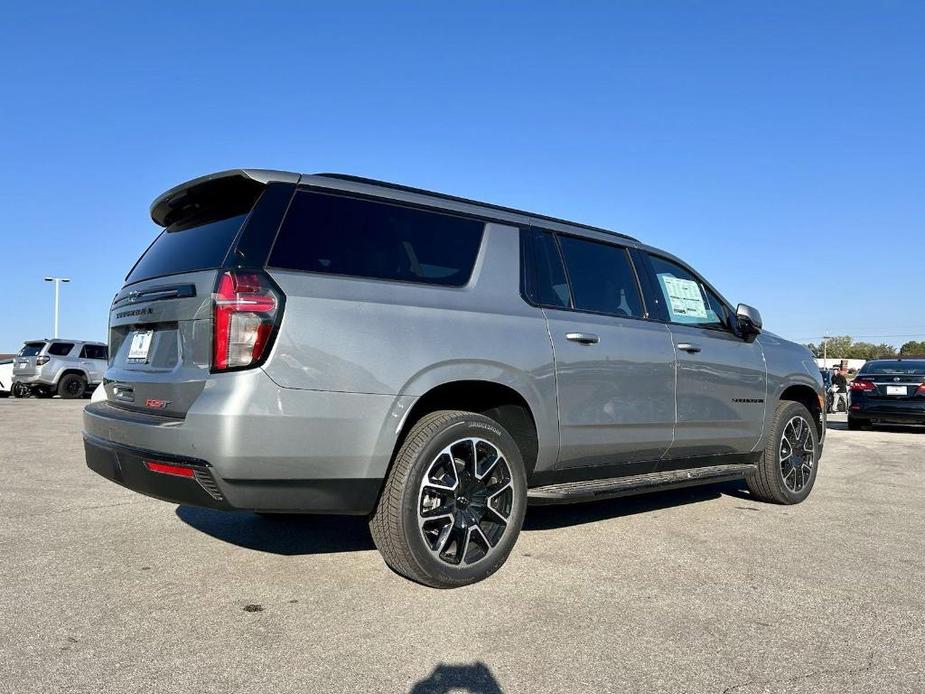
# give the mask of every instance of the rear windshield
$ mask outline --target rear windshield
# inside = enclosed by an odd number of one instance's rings
[[[462,286],[469,280],[481,242],[484,226],[483,222],[442,213],[346,197],[300,192],[293,200],[276,241],[269,263],[273,267],[312,272],[449,286]]]
[[[46,344],[43,342],[29,342],[24,344],[19,353],[19,357],[28,357],[37,356]]]
[[[127,284],[155,277],[220,267],[247,214],[240,215],[198,225],[179,228],[170,227],[161,233],[142,256],[126,278]]]
[[[925,375],[925,360],[918,360],[916,361],[894,361],[870,363],[866,364],[861,370],[860,374],[865,375],[890,374],[921,375]]]

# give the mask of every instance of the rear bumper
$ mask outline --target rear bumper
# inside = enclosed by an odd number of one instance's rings
[[[849,407],[849,416],[869,420],[902,423],[916,423],[925,424],[925,398],[916,398],[912,400],[899,400],[891,401],[878,399],[874,400],[852,398]]]
[[[104,477],[142,493],[175,502],[220,508],[289,512],[367,514],[374,508],[395,444],[400,413],[405,412],[415,398],[349,393],[281,389],[260,370],[212,377],[184,418],[169,417],[144,411],[131,411],[108,403],[102,390],[84,410],[83,423],[88,465]],[[155,490],[150,489],[151,473],[142,464],[144,454],[155,460],[176,461],[205,468],[222,496],[220,500],[203,493],[193,478],[175,478],[160,482]]]
[[[372,511],[383,480],[365,479],[264,480],[225,480],[216,475],[214,468],[205,461],[117,445],[85,434],[84,443],[87,467],[107,479],[139,493],[173,503],[225,510],[239,510],[294,513],[301,512],[365,515]],[[193,477],[182,477],[150,471],[145,465],[145,460],[179,465],[193,470]]]

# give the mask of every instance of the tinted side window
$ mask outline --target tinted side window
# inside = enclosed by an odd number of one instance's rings
[[[642,317],[644,313],[635,275],[625,248],[561,235],[559,239],[571,286],[575,308],[628,317]]]
[[[52,343],[47,350],[47,354],[55,356],[64,356],[68,355],[75,345],[72,343]]]
[[[273,267],[313,272],[462,287],[470,278],[482,238],[485,223],[450,215],[339,196],[300,192],[294,198],[273,249],[269,263]]]
[[[671,322],[698,325],[709,327],[725,327],[727,323],[726,310],[719,298],[705,287],[695,275],[673,262],[658,256],[648,255],[657,281],[655,302],[662,307],[664,313]]]
[[[82,358],[91,359],[108,360],[108,350],[106,346],[92,345],[85,345],[82,350],[80,356]]]
[[[546,306],[563,307],[569,307],[571,303],[569,288],[559,251],[554,236],[548,232],[534,232],[534,257],[536,286],[534,298],[536,302]]]

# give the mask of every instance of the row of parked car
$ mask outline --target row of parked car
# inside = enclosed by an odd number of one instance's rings
[[[56,338],[26,341],[17,355],[11,359],[0,362],[0,395],[18,397],[51,397],[55,395],[68,399],[86,397],[102,381],[108,362],[108,348],[106,343]]]

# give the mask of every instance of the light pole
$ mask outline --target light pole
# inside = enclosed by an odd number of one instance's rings
[[[55,300],[54,323],[54,338],[58,338],[58,327],[59,305],[59,289],[61,283],[68,283],[72,280],[68,278],[56,277],[45,277],[44,281],[49,282],[53,282],[55,286]]]
[[[828,368],[827,361],[827,343],[833,336],[823,336],[823,350],[824,354],[823,358],[824,362],[824,368]]]

